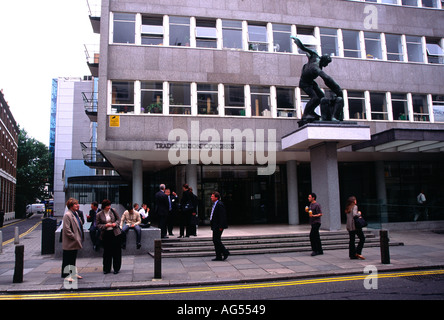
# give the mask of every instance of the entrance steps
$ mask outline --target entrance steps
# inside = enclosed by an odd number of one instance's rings
[[[229,251],[231,255],[263,254],[273,253],[300,252],[311,251],[311,247],[309,237],[309,233],[299,233],[295,234],[254,235],[230,236],[222,236],[222,242]],[[191,237],[189,238],[176,238],[162,239],[162,258],[201,257],[210,256],[214,256],[214,246],[211,237]],[[324,250],[348,249],[349,236],[347,231],[332,231],[330,232],[321,232],[321,241]],[[364,231],[366,239],[365,247],[377,247],[381,244],[379,238],[371,231]],[[403,245],[403,243],[397,242],[390,242],[390,246]],[[151,251],[150,255],[155,255]]]

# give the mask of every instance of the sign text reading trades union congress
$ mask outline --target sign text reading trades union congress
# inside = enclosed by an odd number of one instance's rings
[[[267,142],[265,135],[265,129],[254,129],[248,128],[243,130],[237,129],[222,129],[222,139],[218,130],[211,128],[200,131],[199,121],[191,121],[190,137],[186,130],[177,128],[170,131],[168,137],[168,143],[156,142],[156,149],[168,149],[168,159],[171,164],[175,165],[179,164],[200,163],[207,165],[213,164],[218,165],[222,164],[227,165],[233,164],[238,165],[244,164],[262,166],[257,169],[258,175],[270,175],[274,173],[276,168],[276,151],[277,146],[275,129],[267,129]]]

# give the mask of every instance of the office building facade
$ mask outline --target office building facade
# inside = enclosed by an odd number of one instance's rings
[[[300,224],[309,221],[304,210],[312,184],[310,148],[283,149],[281,139],[295,131],[309,97],[299,86],[300,73],[307,58],[289,38],[296,35],[309,49],[332,56],[332,62],[324,69],[341,87],[344,99],[344,120],[369,129],[370,139],[337,149],[339,196],[337,210],[343,212],[343,204],[349,195],[356,195],[367,217],[373,224],[443,219],[444,83],[444,27],[439,23],[444,17],[441,1],[352,1],[340,0],[288,1],[280,0],[181,1],[103,0],[100,17],[90,17],[95,31],[100,33],[100,58],[92,64],[98,77],[97,141],[98,149],[121,176],[132,183],[131,201],[152,203],[158,184],[163,183],[180,193],[182,184],[188,183],[200,199],[199,212],[201,223],[208,223],[211,207],[209,196],[214,189],[221,192],[232,224],[279,223]],[[417,218],[416,197],[422,188],[429,201],[428,213]],[[332,94],[322,81],[318,82],[328,98]],[[344,220],[344,214],[337,213],[337,219]]]

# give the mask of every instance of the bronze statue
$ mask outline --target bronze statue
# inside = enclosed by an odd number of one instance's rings
[[[322,121],[343,121],[343,95],[340,87],[330,76],[325,73],[322,69],[328,65],[332,60],[329,55],[324,55],[320,56],[314,51],[304,46],[300,40],[296,37],[292,36],[291,37],[299,48],[307,54],[308,61],[303,67],[300,79],[299,86],[310,97],[310,101],[306,104],[302,119],[300,122],[301,125],[318,120],[321,118],[314,110],[320,103],[321,105]],[[325,98],[324,94],[315,81],[316,77],[321,77],[327,87],[331,89],[335,94],[331,99]]]

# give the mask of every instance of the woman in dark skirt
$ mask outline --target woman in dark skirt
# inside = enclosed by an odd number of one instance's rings
[[[121,240],[120,217],[111,207],[111,201],[107,199],[102,201],[102,209],[96,216],[97,226],[101,232],[101,238],[104,250],[103,255],[103,271],[105,275],[111,271],[111,266],[113,266],[114,274],[116,274],[120,271],[122,258],[121,245]]]

